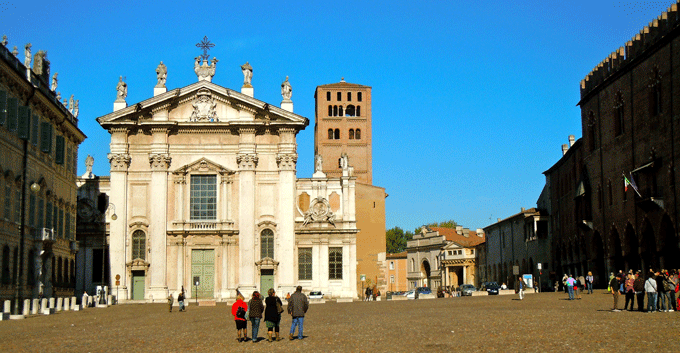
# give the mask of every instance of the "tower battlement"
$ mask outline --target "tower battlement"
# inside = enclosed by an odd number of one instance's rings
[[[613,52],[601,62],[581,81],[580,90],[582,100],[590,93],[626,66],[645,56],[646,52],[656,47],[656,44],[661,43],[670,34],[680,30],[680,14],[678,11],[679,0],[671,6],[664,12],[646,26],[637,34],[623,46]]]

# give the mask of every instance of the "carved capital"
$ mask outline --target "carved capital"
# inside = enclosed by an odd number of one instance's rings
[[[111,165],[111,171],[126,171],[129,167],[131,160],[130,154],[122,153],[109,153],[108,158]]]
[[[149,160],[151,168],[155,170],[155,169],[166,170],[168,169],[171,163],[172,158],[167,155],[168,154],[150,154],[149,156]]]
[[[254,154],[248,153],[244,153],[246,154],[238,154],[236,158],[239,169],[246,170],[254,170],[257,166],[258,161],[259,159],[257,155],[253,153]]]
[[[281,153],[283,154],[278,154],[276,158],[277,164],[280,170],[295,170],[297,158],[297,154],[293,153]]]

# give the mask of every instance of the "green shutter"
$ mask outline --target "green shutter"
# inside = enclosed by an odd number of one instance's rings
[[[28,140],[30,136],[30,123],[31,115],[30,108],[26,106],[18,106],[18,137],[24,140]]]
[[[7,124],[8,130],[12,131],[16,131],[17,127],[17,113],[18,102],[16,98],[10,97],[7,100]]]
[[[31,137],[31,143],[35,146],[39,145],[38,144],[39,138],[39,117],[36,115],[32,115]]]
[[[6,104],[7,96],[7,92],[3,90],[0,90],[0,126],[4,125],[6,121],[7,109]]]
[[[56,164],[63,164],[64,162],[64,137],[62,136],[56,136],[55,160]]]
[[[53,128],[50,123],[46,122],[42,122],[40,130],[41,136],[40,147],[43,152],[50,154],[52,145]]]

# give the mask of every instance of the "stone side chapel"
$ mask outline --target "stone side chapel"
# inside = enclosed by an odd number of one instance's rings
[[[318,167],[312,178],[296,179],[296,135],[309,124],[309,119],[293,113],[292,90],[287,77],[281,88],[283,99],[280,107],[253,98],[252,67],[247,63],[243,66],[244,84],[240,92],[211,83],[217,60],[208,65],[207,55],[194,63],[199,82],[168,91],[165,85],[168,69],[161,63],[157,69],[158,81],[152,98],[127,106],[127,84],[121,79],[118,84],[114,112],[96,119],[111,135],[109,160],[111,165],[109,202],[117,209],[117,219],[109,219],[109,252],[112,289],[116,275],[120,275],[119,300],[163,301],[170,293],[176,296],[183,286],[187,296],[220,300],[235,298],[237,290],[249,297],[254,289],[265,293],[271,287],[284,296],[300,284],[307,290],[319,290],[330,296],[350,298],[356,296],[356,251],[355,178],[346,162],[341,177],[329,179]],[[198,287],[194,286],[194,278],[199,278]]]

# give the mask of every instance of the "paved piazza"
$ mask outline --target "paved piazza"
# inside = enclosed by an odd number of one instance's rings
[[[165,304],[139,304],[119,305],[106,308],[92,308],[78,312],[64,312],[49,316],[36,316],[21,320],[0,322],[0,341],[4,352],[126,352],[130,351],[147,352],[187,351],[208,352],[234,351],[395,352],[444,351],[548,351],[560,349],[580,349],[587,352],[629,350],[663,352],[677,351],[678,333],[680,329],[680,313],[611,312],[612,296],[602,291],[592,295],[583,295],[583,300],[567,301],[562,293],[527,294],[522,302],[512,295],[402,301],[312,304],[305,320],[304,340],[287,340],[291,318],[286,314],[282,321],[282,332],[287,339],[279,342],[237,343],[233,319],[225,304],[209,307],[189,306],[187,312],[168,312]],[[266,337],[266,327],[261,323],[260,338]]]

